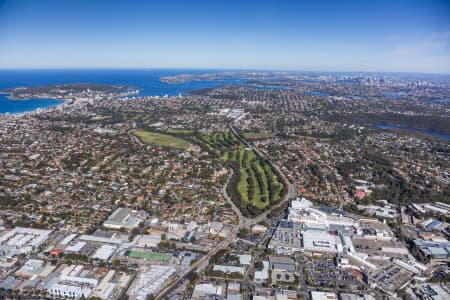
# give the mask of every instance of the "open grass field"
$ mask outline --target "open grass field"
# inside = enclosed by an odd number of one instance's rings
[[[177,149],[186,150],[190,145],[190,143],[182,139],[169,135],[158,133],[142,130],[137,130],[132,133],[139,138],[142,142],[157,146],[173,148]]]
[[[169,128],[165,131],[168,133],[177,134],[192,134],[193,132],[193,130],[189,129],[183,129],[173,128]]]

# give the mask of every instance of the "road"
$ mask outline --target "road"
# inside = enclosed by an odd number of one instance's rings
[[[238,231],[238,227],[235,227],[226,237],[226,238],[219,243],[215,248],[206,255],[201,258],[196,262],[186,269],[182,271],[179,275],[179,277],[166,287],[154,298],[155,300],[162,299],[175,287],[191,272],[195,271],[198,267],[205,263],[215,254],[221,250],[227,248],[229,244],[235,241],[236,235]]]
[[[287,187],[288,191],[281,201],[277,204],[273,206],[268,210],[261,214],[253,218],[249,218],[243,217],[242,225],[240,221],[240,227],[247,227],[260,222],[267,218],[267,216],[272,210],[277,208],[281,206],[286,202],[297,197],[298,195],[294,187],[284,175],[281,171],[276,165],[272,164],[265,154],[248,142],[242,137],[240,135],[232,124],[230,124],[229,128],[246,146],[254,151],[259,156],[267,160],[270,164],[277,172]]]
[[[235,242],[238,231],[244,227],[248,227],[261,221],[267,218],[267,216],[272,210],[281,206],[286,202],[298,196],[294,187],[279,169],[276,165],[270,164],[277,172],[286,186],[287,184],[288,191],[278,204],[274,205],[270,209],[259,215],[253,218],[248,218],[244,216],[229,196],[227,192],[227,188],[231,178],[233,175],[233,169],[231,172],[223,188],[223,193],[225,198],[230,204],[233,210],[239,216],[239,226],[233,228],[223,241],[218,244],[213,250],[186,269],[182,271],[176,279],[162,290],[159,293],[155,298],[157,300],[165,297],[181,283],[183,283],[186,277],[189,273],[207,266],[210,258],[219,251],[228,247],[233,242]],[[228,125],[232,132],[249,148],[253,150],[258,155],[270,162],[266,155],[260,152],[257,148],[250,144],[240,136],[232,124]]]
[[[230,168],[231,171],[225,184],[223,187],[223,192],[224,196],[227,201],[231,206],[233,211],[238,215],[239,219],[239,226],[241,229],[243,225],[247,222],[247,218],[242,214],[240,210],[235,204],[232,200],[231,198],[228,194],[227,189],[230,181],[234,173],[233,169]]]
[[[132,130],[128,130],[127,134],[138,144],[142,146],[145,145],[135,134],[134,136],[135,129],[130,129]]]

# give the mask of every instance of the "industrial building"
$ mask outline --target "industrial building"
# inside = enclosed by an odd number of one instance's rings
[[[60,275],[53,278],[47,285],[47,292],[51,295],[56,297],[78,298],[83,297],[88,298],[92,293],[93,289],[98,285],[98,279],[92,278],[85,276],[81,276],[82,272],[85,268],[81,265],[73,265],[71,266],[67,266],[61,270]]]
[[[213,267],[213,271],[220,271],[226,274],[237,273],[244,275],[245,273],[245,268],[243,267],[235,266],[219,265],[215,264]]]
[[[76,253],[76,254],[80,253],[83,248],[87,245],[87,243],[82,241],[72,241],[74,242],[70,242],[69,244],[64,250],[65,253]]]
[[[156,295],[159,290],[168,282],[170,278],[176,271],[176,269],[168,266],[153,265],[145,267],[142,267],[127,292],[130,300],[143,300],[147,299],[147,295]]]
[[[264,282],[268,280],[269,278],[269,262],[267,261],[262,261],[263,267],[261,271],[255,271],[254,276],[254,280],[257,282]]]
[[[104,244],[106,245],[103,245],[98,249],[97,250],[92,257],[94,259],[100,259],[98,260],[108,261],[108,260],[113,254],[117,248],[114,246]]]
[[[0,237],[0,246],[3,249],[19,249],[21,253],[28,253],[32,251],[41,245],[48,238],[52,231],[50,230],[45,230],[29,228],[16,227],[4,235]]]
[[[117,230],[123,228],[127,230],[131,230],[138,227],[141,222],[145,219],[145,214],[125,207],[119,207],[103,224],[104,227],[111,229],[115,229]]]
[[[133,238],[133,242],[135,245],[143,248],[148,247],[156,248],[161,241],[161,235],[159,234],[152,234],[148,235],[136,235],[134,239]]]
[[[63,284],[55,283],[48,290],[49,294],[56,297],[78,298],[83,297],[83,296],[86,298],[90,296],[92,292],[92,288],[86,286],[80,285]]]
[[[272,269],[281,270],[294,273],[296,269],[295,261],[291,257],[278,255],[272,255],[269,257],[270,269]]]
[[[427,241],[420,239],[414,239],[414,243],[416,247],[418,247],[423,254],[427,256],[429,256],[434,259],[439,259],[446,260],[450,259],[450,242],[448,241]]]
[[[215,285],[208,283],[204,283],[206,284],[197,284],[194,289],[191,299],[193,300],[214,299],[223,295],[224,293],[224,289],[220,286]]]
[[[329,292],[324,292],[312,291],[310,292],[311,296],[311,299],[314,300],[338,300],[337,294]]]
[[[2,236],[0,238],[0,264],[9,264],[14,262],[17,257],[21,254],[28,254],[34,251],[49,238],[52,231],[48,230],[35,229],[31,228],[16,227]]]
[[[372,295],[364,294],[356,294],[344,293],[340,293],[340,295],[339,295],[341,300],[375,300],[375,299]]]
[[[45,277],[49,275],[56,267],[51,265],[46,265],[44,261],[42,260],[33,259],[29,259],[20,269],[15,272],[15,276],[32,279],[39,277]]]

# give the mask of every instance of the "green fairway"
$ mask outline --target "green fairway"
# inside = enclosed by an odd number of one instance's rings
[[[243,145],[229,130],[224,132],[220,132],[211,134],[203,134],[199,140],[205,147],[211,149],[213,148],[220,151],[224,151],[232,149],[238,147],[243,147]]]
[[[254,150],[250,148],[237,136],[228,130],[224,131],[207,134],[207,133],[192,132],[189,139],[201,146],[203,150],[209,152],[218,164],[225,164],[234,169],[232,177],[227,188],[228,194],[244,215],[249,216],[256,216],[279,202],[286,190],[282,181],[269,162],[259,156]],[[250,137],[255,139],[268,138],[272,136],[270,133],[250,133]],[[189,131],[184,133],[189,135]]]
[[[245,215],[257,215],[272,205],[277,203],[281,198],[284,186],[281,181],[268,162],[259,157],[253,149],[248,149],[246,145],[235,135],[229,131],[198,135],[193,139],[200,143],[205,150],[214,153],[220,163],[228,163],[234,170],[233,177],[227,190],[230,196],[235,203]],[[272,135],[268,133],[254,133],[250,136],[254,138],[270,138]]]
[[[158,133],[142,130],[136,130],[133,134],[139,138],[142,142],[157,146],[173,148],[185,150],[190,146],[190,143],[182,139],[169,135]]]

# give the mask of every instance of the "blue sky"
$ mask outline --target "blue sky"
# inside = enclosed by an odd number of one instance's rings
[[[206,68],[304,70],[339,71],[387,71],[412,72],[450,73],[450,1],[421,0],[298,1],[294,0],[260,1],[231,0],[223,1],[203,1],[69,0],[0,0],[0,68]]]

